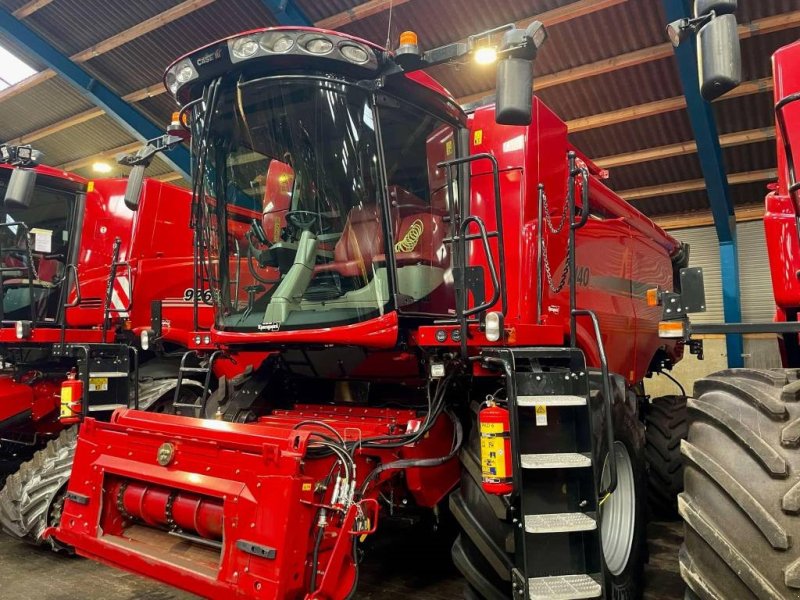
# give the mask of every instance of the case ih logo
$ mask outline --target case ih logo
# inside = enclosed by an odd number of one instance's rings
[[[222,48],[218,48],[213,52],[209,53],[203,56],[196,59],[197,66],[202,66],[212,62],[221,58],[222,54]]]

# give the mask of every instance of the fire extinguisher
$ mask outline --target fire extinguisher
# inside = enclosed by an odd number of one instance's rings
[[[60,422],[67,424],[79,422],[82,412],[83,382],[76,378],[76,373],[73,371],[67,374],[67,380],[63,381],[61,386],[60,403]]]
[[[510,419],[508,411],[497,405],[493,399],[489,398],[478,414],[478,429],[480,436],[480,444],[482,475],[482,487],[488,494],[502,495],[511,493],[513,489]]]

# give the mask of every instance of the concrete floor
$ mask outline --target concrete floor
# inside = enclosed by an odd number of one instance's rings
[[[139,577],[79,558],[69,558],[31,547],[0,534],[0,599],[24,600],[187,600],[196,597]],[[361,600],[399,600],[413,597],[417,600],[455,600],[461,597],[462,582],[445,555],[436,557],[396,545],[368,556],[363,566],[357,598]],[[678,523],[652,523],[648,530],[650,562],[647,568],[645,600],[679,600],[683,598],[683,587],[678,573],[677,556],[682,534],[682,525]]]

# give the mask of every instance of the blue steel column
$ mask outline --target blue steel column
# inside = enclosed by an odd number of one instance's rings
[[[287,26],[314,26],[311,21],[297,5],[291,0],[262,0],[262,2],[280,25]]]
[[[705,180],[712,214],[719,243],[725,322],[736,323],[742,322],[739,265],[737,248],[735,215],[728,184],[716,122],[711,106],[701,97],[697,61],[696,38],[692,36],[678,47],[675,52],[689,115],[697,146],[697,151]],[[728,334],[726,339],[728,367],[743,367],[743,337],[739,334]],[[685,0],[662,0],[668,22],[692,16],[692,11]]]
[[[102,109],[135,138],[143,142],[164,135],[165,128],[155,125],[110,89],[95,79],[49,43],[4,9],[0,9],[0,30],[18,42],[39,60],[68,82],[85,98]],[[160,156],[174,169],[190,181],[191,170],[190,152],[184,147],[179,146],[171,151]]]

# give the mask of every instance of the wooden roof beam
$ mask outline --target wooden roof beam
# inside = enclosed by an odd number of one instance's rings
[[[39,10],[50,4],[54,0],[31,0],[19,8],[13,11],[12,14],[16,19],[22,19],[27,17]]]
[[[104,110],[100,108],[92,108],[71,117],[31,132],[8,142],[15,145],[29,144],[41,139],[82,123],[92,120],[105,114]]]
[[[692,154],[698,150],[695,141],[688,141],[675,144],[653,148],[601,158],[594,161],[598,166],[607,169],[626,166],[657,160]],[[762,128],[720,135],[720,143],[723,148],[745,145],[775,139],[775,127]]]
[[[132,152],[141,148],[142,142],[134,142],[128,144],[83,158],[59,165],[56,167],[65,171],[73,171],[90,166],[95,162],[115,159],[118,155]]]
[[[121,46],[127,43],[213,3],[216,0],[185,0],[184,2],[135,25],[70,57],[75,62],[82,63]]]
[[[570,134],[597,128],[603,127],[684,109],[686,105],[684,96],[679,96],[599,114],[574,119],[567,122]],[[765,92],[770,92],[773,88],[773,79],[769,77],[761,79],[745,82],[730,92],[721,97],[717,101]]]
[[[713,225],[713,217],[710,211],[703,211],[694,213],[676,214],[656,216],[651,218],[657,225],[666,230],[670,230]],[[764,213],[764,204],[759,205],[735,207],[736,222],[745,222],[759,220],[763,219]]]
[[[625,190],[616,193],[628,202],[654,197],[671,195],[703,190],[707,187],[704,179],[678,182],[648,187]],[[777,169],[767,169],[765,170],[728,174],[728,185],[736,185],[777,179]]]

